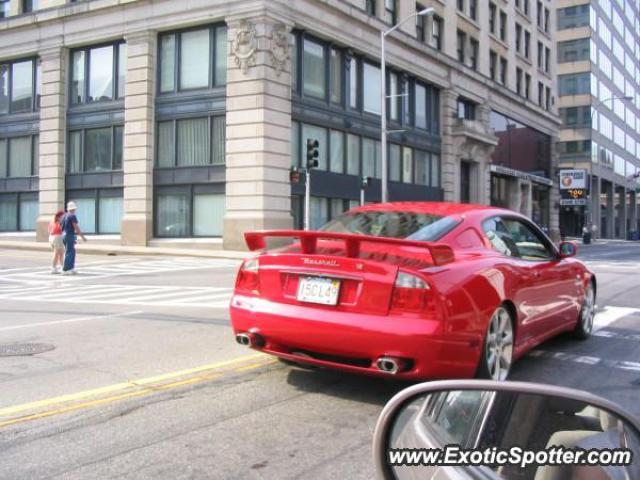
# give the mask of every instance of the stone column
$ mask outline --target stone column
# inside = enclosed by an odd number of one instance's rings
[[[441,153],[441,170],[442,187],[444,191],[444,201],[459,201],[459,153],[456,148],[453,135],[453,130],[456,124],[455,114],[457,110],[457,102],[458,94],[451,90],[451,89],[441,91],[440,100],[442,114],[441,123],[442,136]]]
[[[610,181],[607,185],[606,193],[607,197],[606,218],[606,236],[604,231],[603,233],[604,237],[610,239],[615,238],[615,216],[614,212],[615,188],[615,184]]]
[[[622,186],[618,192],[619,209],[618,212],[618,221],[620,226],[619,233],[621,239],[626,239],[627,225],[627,194],[626,187]]]
[[[596,238],[601,236],[602,232],[600,232],[601,224],[601,206],[600,202],[601,184],[601,178],[592,175],[591,179],[590,198],[589,197],[590,205],[590,217],[588,220],[591,224],[596,226],[597,228],[595,236]]]
[[[121,244],[144,246],[153,236],[153,204],[154,114],[156,50],[157,34],[152,31],[144,31],[127,35],[127,65],[125,95],[125,119],[123,147],[124,195],[124,216],[122,221]]]
[[[291,210],[291,191],[289,175],[291,148],[290,144],[291,128],[291,83],[289,49],[289,35],[290,27],[262,13],[241,17],[227,17],[229,50],[227,80],[226,143],[226,209],[223,242],[224,248],[235,250],[246,249],[243,236],[246,231],[266,229],[290,229],[293,225]]]
[[[63,209],[65,200],[65,150],[67,98],[66,93],[67,50],[61,47],[63,41],[59,40],[57,47],[52,45],[39,52],[41,67],[42,80],[40,113],[39,154],[39,216],[37,220],[36,235],[37,241],[48,241],[48,224],[56,212]]]
[[[637,212],[638,208],[637,203],[637,195],[635,191],[629,191],[629,208],[628,212],[630,223],[630,231],[638,231],[638,217]]]

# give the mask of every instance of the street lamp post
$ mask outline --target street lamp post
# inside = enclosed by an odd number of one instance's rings
[[[590,120],[591,120],[591,127],[593,127],[592,124],[593,119],[594,115],[596,112],[598,107],[603,104],[610,101],[620,100],[625,101],[633,101],[635,97],[629,96],[614,96],[605,99],[595,104],[592,108]]]
[[[386,107],[387,96],[386,91],[386,76],[385,53],[385,42],[386,36],[390,34],[407,21],[418,16],[426,16],[434,14],[436,9],[429,7],[408,16],[397,23],[391,28],[386,31],[380,31],[381,53],[381,123],[381,166],[382,170],[381,175],[382,192],[381,199],[383,203],[388,201],[388,177],[387,154],[387,130]]]

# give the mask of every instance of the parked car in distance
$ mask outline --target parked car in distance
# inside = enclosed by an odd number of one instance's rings
[[[574,258],[576,245],[565,241],[557,247],[530,219],[509,210],[471,204],[402,202],[366,205],[346,212],[316,231],[283,231],[249,232],[244,235],[250,250],[262,252],[241,265],[230,304],[231,323],[238,343],[279,357],[285,361],[410,380],[478,377],[499,380],[506,379],[515,360],[546,339],[571,330],[578,339],[586,339],[591,333],[595,309],[596,277],[583,263]],[[267,240],[294,239],[292,244],[267,249]]]

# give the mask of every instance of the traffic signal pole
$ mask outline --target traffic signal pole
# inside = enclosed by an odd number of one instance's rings
[[[304,212],[304,229],[305,231],[309,230],[310,208],[310,180],[311,176],[309,167],[305,171],[305,189]]]

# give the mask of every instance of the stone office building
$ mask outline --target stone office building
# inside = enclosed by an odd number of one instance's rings
[[[359,202],[362,176],[374,179],[365,192],[366,201],[379,201],[381,168],[379,32],[429,6],[435,9],[434,16],[413,17],[387,38],[388,124],[389,191],[391,200],[447,200],[504,205],[531,215],[537,222],[557,231],[558,211],[553,143],[559,122],[555,105],[554,18],[549,1],[459,0],[455,1],[363,0],[189,0],[89,0],[69,2],[62,0],[0,1],[0,83],[0,232],[35,231],[38,240],[46,240],[46,224],[68,199],[76,201],[81,225],[88,233],[117,235],[123,245],[139,245],[184,238],[232,249],[243,248],[242,232],[253,229],[301,227],[303,183],[291,182],[291,168],[302,167],[306,138],[320,140],[320,166],[312,172],[311,224],[315,227]]]

